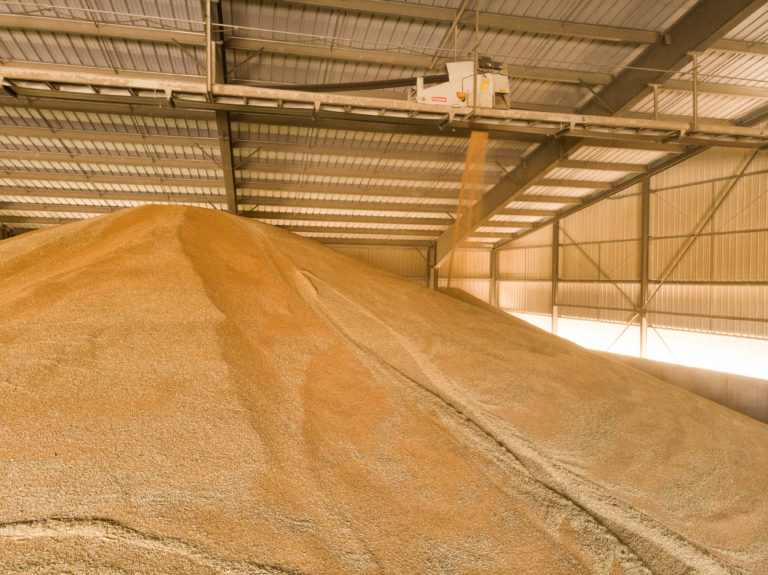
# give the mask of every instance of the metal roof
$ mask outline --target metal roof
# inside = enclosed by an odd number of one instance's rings
[[[223,0],[211,3],[211,44],[206,32],[206,4],[181,0],[0,0],[0,223],[22,231],[96,215],[144,203],[172,203],[225,209],[331,243],[437,246],[439,253],[454,224],[469,136],[472,129],[489,131],[484,198],[465,212],[473,230],[463,241],[491,247],[617,191],[680,157],[714,146],[764,146],[768,134],[753,126],[768,117],[768,8],[761,2],[734,0],[726,7],[704,0],[585,0],[580,2],[480,0],[478,15],[474,3],[457,0],[348,0],[341,5],[333,0]],[[447,61],[474,57],[476,15],[478,53],[505,62],[510,79],[511,110],[457,109],[408,102],[406,87],[356,85],[440,73]],[[697,52],[695,118],[691,49]],[[341,84],[335,92],[318,91],[321,84]],[[708,22],[693,30],[686,22]]]

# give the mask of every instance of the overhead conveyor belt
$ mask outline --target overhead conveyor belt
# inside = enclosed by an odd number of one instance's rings
[[[6,63],[0,66],[0,74],[5,91],[16,95],[93,102],[118,102],[192,109],[240,111],[271,115],[404,124],[414,123],[425,124],[449,132],[455,128],[539,136],[576,136],[580,139],[641,144],[647,142],[754,148],[768,145],[768,130],[699,121],[662,120],[532,111],[515,109],[505,110],[485,108],[455,107],[398,100],[215,83],[207,90],[205,78],[190,76],[170,76],[150,73],[128,72],[113,73],[101,69],[33,64]]]

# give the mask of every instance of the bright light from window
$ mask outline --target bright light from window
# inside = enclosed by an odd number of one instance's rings
[[[765,379],[768,379],[768,340],[764,340],[657,328],[648,328],[648,359]],[[558,318],[558,335],[589,349],[618,353],[635,357],[639,357],[640,341],[639,326],[632,326],[619,337],[625,326],[620,324],[563,318]],[[521,313],[513,313],[513,315],[549,332],[551,331],[551,316]]]

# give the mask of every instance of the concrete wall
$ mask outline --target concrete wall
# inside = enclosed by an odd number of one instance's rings
[[[737,375],[626,356],[606,353],[606,357],[623,362],[663,380],[747,415],[762,422],[768,423],[768,381]]]

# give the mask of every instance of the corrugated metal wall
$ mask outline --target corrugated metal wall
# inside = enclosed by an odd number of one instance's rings
[[[498,252],[498,306],[505,310],[541,314],[551,314],[552,225],[548,225],[524,237]]]
[[[363,246],[333,245],[334,249],[368,264],[416,282],[424,286],[428,285],[427,250],[423,248],[405,247]],[[482,249],[457,250],[454,258],[452,286],[463,290],[486,302],[490,302],[491,286],[491,251]],[[439,285],[444,288],[447,284],[446,270],[440,270]]]
[[[747,168],[743,177],[730,192],[720,207],[676,267],[649,306],[649,322],[662,327],[764,338],[768,338],[768,185],[766,181],[768,170],[768,156],[760,152]],[[650,229],[651,237],[650,274],[652,281],[662,278],[688,242],[688,235],[695,231],[710,213],[713,206],[732,185],[734,175],[742,170],[751,154],[743,151],[720,150],[705,154],[653,178],[650,206]]]
[[[649,294],[658,290],[648,306],[648,321],[654,327],[768,339],[768,154],[760,152],[747,167],[742,178],[734,185],[734,177],[744,168],[752,153],[748,151],[719,149],[704,153],[650,179]],[[558,312],[561,317],[626,323],[635,316],[636,306],[640,305],[641,255],[641,191],[639,185],[560,220]],[[499,306],[516,313],[551,314],[551,225],[505,246],[499,253]],[[723,202],[712,215],[712,210],[727,192]],[[699,237],[692,239],[699,228],[703,228]],[[666,283],[657,288],[666,275]]]
[[[457,250],[454,257],[453,272],[451,287],[459,288],[487,303],[491,303],[491,291],[492,287],[491,272],[491,251],[486,249],[468,249],[466,250]],[[447,287],[447,265],[440,269],[439,287]]]
[[[356,246],[336,245],[332,247],[336,250],[375,267],[388,271],[426,286],[428,277],[427,258],[426,250],[422,248],[402,247]]]

